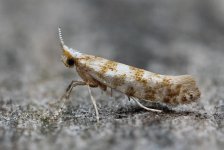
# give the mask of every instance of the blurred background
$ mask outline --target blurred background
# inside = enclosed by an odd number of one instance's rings
[[[66,70],[60,60],[60,50],[57,29],[61,25],[65,43],[69,46],[79,50],[84,53],[100,56],[138,67],[150,70],[154,72],[165,74],[194,74],[201,77],[201,70],[210,70],[211,74],[219,76],[218,68],[223,56],[224,34],[224,2],[221,0],[192,0],[186,1],[172,0],[168,1],[158,0],[115,0],[111,1],[95,0],[54,1],[14,0],[0,1],[0,17],[1,21],[0,28],[0,63],[1,75],[0,85],[6,89],[18,89],[26,83],[30,81],[44,80],[43,76],[61,76]]]
[[[55,101],[63,94],[65,88],[71,80],[77,79],[77,74],[72,70],[66,69],[60,59],[60,48],[57,29],[60,25],[65,43],[65,44],[82,52],[110,59],[162,74],[178,75],[183,74],[191,74],[195,76],[202,91],[202,96],[200,104],[202,110],[209,114],[218,114],[218,120],[213,120],[205,123],[200,133],[206,129],[207,133],[197,134],[197,126],[189,131],[195,131],[196,138],[200,144],[194,143],[196,141],[191,140],[192,134],[186,135],[190,138],[183,146],[189,146],[189,143],[193,142],[195,147],[206,148],[211,147],[220,148],[224,145],[220,138],[223,139],[224,89],[224,68],[223,64],[224,52],[224,0],[218,0],[116,0],[107,1],[103,0],[50,0],[46,1],[42,0],[0,0],[0,94],[2,111],[1,114],[10,120],[12,112],[17,112],[17,106],[21,106],[28,107],[27,104],[41,105],[42,107],[47,108],[46,102]],[[80,105],[76,104],[78,108],[84,103],[83,109],[92,115],[94,120],[93,110],[87,94],[78,90],[78,94]],[[1,124],[1,141],[10,148],[11,135],[18,134],[18,131],[8,133],[6,129],[7,123],[3,121]],[[183,142],[178,137],[186,136],[180,130],[180,135],[174,135],[165,140],[164,148],[168,142],[168,148],[171,141],[171,148],[178,149],[178,142],[173,141],[172,139]],[[86,126],[88,129],[88,125],[78,122],[81,124],[77,130],[72,130],[69,132],[75,132],[75,137],[81,138],[77,134],[83,131],[80,126]],[[107,108],[111,105],[116,105],[117,102],[109,102],[105,100],[100,103]],[[89,136],[87,143],[98,143]],[[145,142],[148,138],[142,138],[143,144],[141,148],[148,146]],[[116,148],[125,148],[131,143],[122,145],[121,143]],[[116,137],[124,137],[119,134],[115,136],[111,133],[112,142]],[[27,120],[18,124],[22,126],[26,126]],[[102,148],[114,145],[108,143],[100,147]],[[108,112],[109,116],[114,114],[113,109]],[[200,142],[201,137],[208,138],[205,141]],[[102,134],[98,141],[103,140],[105,138]],[[100,91],[95,91],[95,95],[99,95]],[[90,133],[99,133],[97,129]],[[137,137],[143,137],[141,131]],[[73,144],[67,138],[67,144]],[[126,100],[121,107],[126,107]],[[184,124],[181,129],[185,128],[188,125]],[[106,127],[102,133],[107,133]],[[213,136],[210,140],[207,135]],[[101,113],[105,111],[102,106]],[[80,140],[85,144],[86,140]],[[160,145],[164,143],[154,142]],[[20,142],[17,147],[21,148]],[[11,102],[9,107],[7,102]],[[16,109],[11,111],[11,107]],[[80,111],[80,116],[84,113]],[[65,137],[69,137],[66,132]],[[19,141],[20,137],[14,141]],[[32,127],[36,125],[31,123]],[[27,142],[24,146],[29,145]],[[196,118],[195,122],[199,122]],[[44,143],[45,147],[48,143]]]

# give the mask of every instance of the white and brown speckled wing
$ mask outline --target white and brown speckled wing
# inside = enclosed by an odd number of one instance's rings
[[[200,92],[196,85],[195,81],[192,76],[187,75],[179,76],[168,76],[156,74],[148,71],[130,66],[95,56],[82,54],[76,60],[76,64],[77,68],[82,69],[84,73],[91,75],[94,79],[98,81],[102,84],[106,86],[120,91],[130,97],[136,97],[140,99],[148,100],[153,101],[163,102],[171,104],[189,103],[194,101],[200,97]]]

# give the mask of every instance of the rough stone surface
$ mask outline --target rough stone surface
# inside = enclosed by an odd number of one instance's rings
[[[224,149],[224,65],[224,4],[223,0],[125,0],[115,0],[111,1],[99,0],[68,0],[60,1],[50,0],[46,1],[24,0],[0,0],[0,7],[0,146],[0,150],[13,149],[52,149],[56,150],[63,149],[78,149],[85,150],[90,149],[94,150],[105,149],[111,150],[120,149],[136,150],[151,149],[181,149],[185,150],[192,149]],[[76,88],[67,104],[63,106],[59,99],[70,81],[79,78],[73,70],[66,69],[60,61],[60,51],[57,30],[57,26],[61,26],[66,44],[85,53],[101,56],[158,73],[175,75],[184,74],[191,74],[196,77],[202,93],[202,97],[198,103],[176,107],[159,104],[147,104],[145,105],[164,110],[163,113],[148,112],[138,107],[133,101],[129,101],[124,95],[115,92],[113,98],[97,89],[92,90],[97,102],[100,114],[100,123],[96,123],[95,113],[89,97],[87,88],[83,87]]]

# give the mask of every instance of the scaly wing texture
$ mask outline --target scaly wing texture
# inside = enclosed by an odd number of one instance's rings
[[[95,56],[82,54],[77,60],[77,67],[84,69],[86,73],[90,74],[94,78],[99,81],[103,84],[107,86],[118,90],[124,93],[128,96],[132,96],[141,99],[153,101],[158,101],[167,103],[172,104],[189,103],[194,101],[200,97],[200,92],[192,76],[188,75],[176,76],[168,76],[156,74],[148,71],[130,66]]]

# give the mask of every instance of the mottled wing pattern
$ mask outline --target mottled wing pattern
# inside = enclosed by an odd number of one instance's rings
[[[85,72],[89,74],[98,81],[105,85],[109,87],[120,91],[130,97],[136,97],[140,99],[148,100],[153,101],[158,101],[172,104],[187,103],[193,101],[199,97],[200,93],[193,78],[187,75],[183,76],[166,76],[157,74],[141,69],[130,66],[120,63],[119,63],[99,57],[89,55],[81,54],[77,59],[76,66],[82,69],[85,69]],[[189,90],[194,90],[192,92]]]

